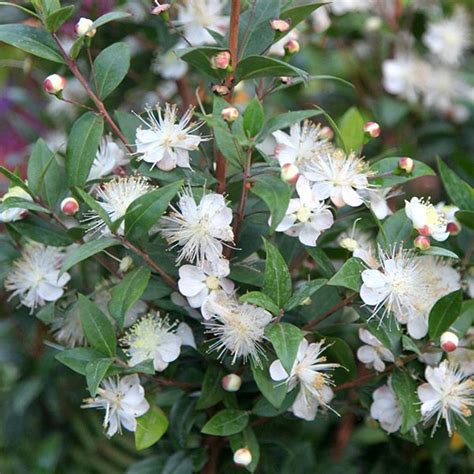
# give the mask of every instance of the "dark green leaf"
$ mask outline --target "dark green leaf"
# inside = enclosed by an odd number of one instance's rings
[[[137,419],[137,428],[135,434],[135,445],[137,450],[142,450],[151,446],[161,439],[167,430],[169,425],[168,419],[162,410],[158,407],[152,406],[146,413]]]
[[[297,76],[306,79],[309,77],[308,73],[303,70],[277,59],[264,56],[249,56],[239,62],[235,73],[236,75],[236,82],[264,77]]]
[[[270,297],[263,293],[258,291],[253,291],[244,294],[240,297],[240,301],[250,303],[265,309],[275,315],[278,315],[280,311],[279,307],[276,305]]]
[[[466,421],[466,423],[458,418],[457,417],[456,424],[456,430],[471,451],[474,452],[474,428],[473,430],[474,422],[474,413]]]
[[[317,280],[308,281],[302,288],[292,295],[287,304],[285,309],[289,311],[295,308],[304,302],[320,289],[323,286],[327,283],[327,279],[315,279]]]
[[[0,213],[6,210],[11,209],[25,209],[40,212],[47,213],[51,213],[49,210],[32,201],[21,198],[14,197],[10,197],[0,202]]]
[[[266,260],[264,276],[263,292],[272,298],[279,308],[283,308],[290,297],[292,292],[291,279],[288,268],[285,261],[276,247],[272,244],[265,240],[264,243],[266,254]]]
[[[376,175],[371,179],[371,183],[383,187],[391,187],[399,184],[403,184],[409,181],[420,177],[421,176],[434,176],[435,172],[426,164],[420,161],[414,160],[415,165],[412,173],[409,174],[399,170],[398,165],[400,157],[389,157],[378,161],[372,164],[370,168]]]
[[[229,436],[240,432],[247,427],[249,416],[245,411],[233,409],[224,409],[212,417],[204,426],[201,431],[203,433],[218,436]]]
[[[277,355],[288,374],[290,374],[298,351],[299,345],[303,338],[303,334],[301,330],[292,324],[282,322],[284,323],[279,323],[268,326],[265,332],[268,338],[271,342]]]
[[[257,366],[252,361],[251,365],[252,373],[256,384],[262,394],[275,408],[279,408],[285,399],[287,388],[286,384],[274,381],[270,378],[269,369],[269,362],[267,359],[261,358],[261,366]]]
[[[128,143],[130,144],[134,144],[136,140],[136,130],[143,124],[137,116],[131,113],[121,111],[117,110],[114,114],[117,120],[119,126]]]
[[[403,334],[402,339],[402,345],[404,350],[413,352],[417,354],[418,356],[422,356],[422,354],[419,348],[411,338]]]
[[[211,66],[211,58],[219,53],[227,50],[228,49],[209,46],[205,46],[201,47],[181,49],[176,51],[176,55],[184,61],[185,61],[194,67],[199,71],[213,78],[219,79],[221,78],[221,74],[220,70],[213,69]]]
[[[455,215],[456,219],[462,224],[466,226],[471,229],[474,229],[474,211],[457,211]]]
[[[397,370],[392,373],[392,388],[397,396],[402,414],[402,418],[401,433],[408,433],[421,419],[419,408],[420,404],[416,393],[417,385],[416,381],[407,373],[401,370]]]
[[[395,245],[398,245],[403,242],[408,240],[413,228],[413,224],[407,216],[404,209],[401,209],[386,219],[382,225],[382,229],[377,236],[377,243],[387,250],[391,248]]]
[[[62,228],[56,226],[49,222],[46,222],[34,216],[30,216],[26,219],[8,224],[11,227],[20,234],[34,241],[42,243],[51,246],[64,247],[72,244],[75,241],[69,237]]]
[[[45,323],[50,324],[48,323],[54,322],[53,321],[55,317],[55,303],[53,303],[55,302],[49,303],[44,306],[37,312],[35,314],[36,317]]]
[[[102,353],[94,349],[85,347],[77,347],[79,348],[68,349],[56,354],[55,358],[60,362],[74,371],[82,375],[86,375],[86,367],[91,361],[99,359],[103,357]]]
[[[311,4],[302,5],[287,9],[281,12],[280,17],[282,19],[289,21],[291,29],[293,29],[301,22],[309,18],[314,11],[319,7],[327,3],[309,3]],[[285,32],[276,32],[274,42],[279,40],[288,34],[289,30]]]
[[[353,290],[357,292],[359,291],[362,284],[361,274],[365,267],[364,266],[361,260],[355,257],[351,257],[351,258],[347,260],[334,276],[328,281],[328,285],[345,287]]]
[[[97,201],[89,194],[85,191],[79,187],[75,187],[74,190],[82,199],[97,215],[107,226],[109,229],[112,228],[112,222],[108,214],[98,201]]]
[[[100,383],[103,379],[114,360],[113,358],[101,358],[90,361],[86,366],[85,372],[88,389],[92,397],[95,397],[98,388]]]
[[[364,141],[364,121],[360,113],[356,107],[352,107],[342,117],[339,127],[340,133],[342,134],[344,146],[347,152],[353,151],[355,152],[360,149]]]
[[[2,166],[0,166],[0,173],[8,179],[10,183],[21,188],[33,197],[35,197],[34,195],[27,185],[22,181],[20,177],[10,171]]]
[[[129,13],[116,11],[117,12],[109,12],[101,16],[94,21],[92,27],[91,25],[91,30],[95,28],[98,28],[110,22],[115,21],[133,16]]]
[[[445,189],[452,203],[459,207],[462,210],[474,210],[474,192],[471,186],[458,177],[439,157],[437,161],[439,172],[441,178]]]
[[[457,290],[439,299],[432,308],[429,315],[429,335],[432,340],[439,338],[456,320],[461,313],[462,305],[462,290]]]
[[[59,9],[55,11],[46,17],[45,22],[47,28],[49,32],[55,32],[67,21],[73,16],[76,7],[72,6],[67,6]]]
[[[319,247],[305,247],[306,252],[312,257],[316,264],[316,269],[322,276],[326,278],[330,278],[336,273],[336,269],[329,258],[323,250]]]
[[[246,133],[249,137],[253,137],[257,135],[261,130],[263,126],[265,117],[264,116],[264,111],[261,103],[256,97],[248,104],[243,116],[243,123],[244,129]]]
[[[202,384],[201,394],[196,405],[196,409],[201,410],[206,409],[216,404],[221,401],[225,393],[222,387],[221,382],[225,374],[221,368],[214,364],[210,364],[206,371]]]
[[[339,383],[348,377],[351,378],[355,378],[357,374],[357,368],[353,353],[353,352],[345,340],[335,337],[325,337],[325,342],[328,346],[324,353],[330,361],[334,361],[340,364],[341,368],[336,375],[335,373],[336,383]],[[343,370],[344,372],[343,377],[341,377]]]
[[[432,246],[428,249],[420,252],[420,255],[427,255],[438,256],[456,259],[459,259],[459,256],[453,252],[447,249],[440,247],[434,246]]]

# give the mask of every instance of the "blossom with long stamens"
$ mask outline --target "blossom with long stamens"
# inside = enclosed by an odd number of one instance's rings
[[[415,229],[423,236],[430,236],[439,241],[445,241],[450,235],[446,228],[448,223],[443,213],[438,211],[429,201],[425,201],[414,196],[410,201],[405,201],[405,212],[407,216],[412,222]]]
[[[365,344],[358,348],[357,353],[357,358],[369,368],[373,368],[377,371],[382,373],[385,369],[385,362],[394,362],[395,358],[391,351],[384,346],[371,332],[363,328],[359,328],[359,337]]]
[[[91,168],[88,178],[89,181],[99,179],[111,174],[120,166],[128,164],[128,160],[123,150],[115,143],[110,135],[106,135],[102,140]]]

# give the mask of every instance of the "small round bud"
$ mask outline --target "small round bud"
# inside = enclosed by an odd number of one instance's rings
[[[287,85],[291,85],[293,81],[293,77],[287,76],[282,76],[281,78],[280,76],[280,80],[283,84]]]
[[[414,160],[408,157],[403,157],[399,159],[398,166],[399,168],[409,174],[413,173],[414,167]]]
[[[366,31],[369,32],[374,32],[380,29],[382,25],[382,21],[380,17],[376,16],[372,16],[368,18],[367,19],[364,26]]]
[[[75,198],[71,197],[67,197],[61,202],[60,207],[61,211],[65,214],[70,216],[74,215],[78,212],[79,208],[79,204],[77,200]]]
[[[446,352],[452,352],[457,349],[459,343],[459,339],[457,335],[452,332],[448,331],[446,331],[441,335],[440,340],[440,344],[442,349]]]
[[[290,184],[295,184],[299,178],[300,174],[299,168],[296,165],[288,163],[282,166],[281,175],[281,179],[286,182]]]
[[[236,451],[235,452],[233,458],[234,463],[240,466],[248,466],[252,461],[252,455],[249,449],[247,448],[241,448]]]
[[[419,249],[423,251],[428,250],[430,247],[430,238],[424,235],[420,235],[414,239],[414,246]]]
[[[221,115],[222,119],[230,123],[231,123],[238,119],[239,115],[239,113],[238,109],[232,106],[227,106],[222,109]]]
[[[230,392],[237,392],[240,388],[242,384],[242,380],[240,376],[236,374],[229,374],[225,376],[221,379],[221,384],[224,390]]]
[[[459,234],[461,230],[460,226],[455,222],[448,222],[446,229],[450,234],[455,235]]]
[[[80,18],[75,27],[75,31],[78,36],[81,37],[86,36],[90,38],[94,37],[96,33],[96,29],[95,28],[91,29],[92,25],[93,25],[93,21],[87,18],[81,17],[83,18]]]
[[[213,69],[218,69],[227,70],[230,65],[231,59],[231,55],[229,51],[223,51],[211,57],[211,65]]]
[[[155,0],[156,7],[154,8],[153,9],[151,13],[158,16],[168,11],[171,5],[167,3],[160,4],[157,0]]]
[[[275,19],[270,21],[271,28],[276,31],[280,32],[284,32],[288,31],[290,27],[290,23],[287,21],[280,19]]]
[[[133,261],[131,257],[130,256],[126,256],[122,258],[119,265],[119,270],[121,273],[125,273],[132,267],[133,263]]]
[[[325,126],[320,129],[320,136],[329,140],[330,140],[334,137],[334,133],[332,129],[330,127],[326,126]]]
[[[289,54],[292,55],[298,53],[300,50],[300,45],[298,41],[293,39],[290,39],[284,46],[285,51]]]
[[[219,96],[225,96],[229,94],[230,94],[230,90],[227,86],[218,84],[213,84],[215,85],[212,85],[211,89],[213,93]]]
[[[57,94],[63,90],[66,84],[66,79],[58,74],[52,74],[46,78],[43,82],[43,88],[47,93],[52,94]]]
[[[380,126],[378,123],[374,122],[367,122],[364,126],[364,131],[366,134],[372,138],[376,138],[380,136],[381,130]]]

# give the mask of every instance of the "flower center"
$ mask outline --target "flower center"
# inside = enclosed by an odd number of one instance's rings
[[[311,210],[305,206],[303,206],[299,208],[296,214],[297,219],[301,222],[307,222],[311,216]]]
[[[209,289],[209,290],[213,291],[219,289],[220,286],[218,277],[212,276],[207,276],[205,282],[206,284]]]

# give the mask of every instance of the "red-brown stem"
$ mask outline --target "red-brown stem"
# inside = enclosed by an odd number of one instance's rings
[[[353,293],[338,303],[336,305],[321,316],[310,321],[302,328],[305,330],[310,330],[339,310],[351,303],[356,294],[357,293]]]
[[[196,105],[196,100],[194,95],[189,85],[188,78],[185,76],[180,79],[176,80],[176,84],[178,89],[178,92],[181,97],[183,103],[182,106],[183,112],[190,106]]]

